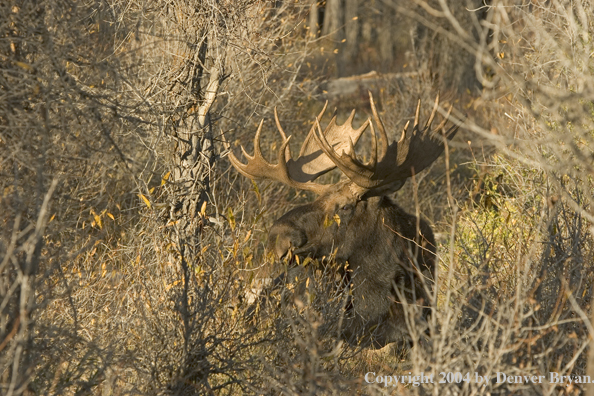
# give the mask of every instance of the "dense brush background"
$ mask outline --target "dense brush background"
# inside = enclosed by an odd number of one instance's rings
[[[364,382],[365,372],[393,375],[448,372],[520,375],[593,375],[594,363],[588,363],[592,337],[594,132],[594,5],[588,0],[515,1],[331,0],[324,1],[192,0],[108,1],[18,0],[0,3],[0,392],[4,395],[374,394],[493,395],[570,395],[588,392],[583,385],[447,383],[385,387]],[[272,293],[267,314],[255,322],[245,313],[256,289],[283,270],[265,251],[267,230],[280,214],[314,197],[275,183],[247,181],[230,166],[220,140],[223,132],[238,155],[240,143],[251,153],[258,121],[265,119],[263,151],[274,160],[280,139],[272,120],[275,105],[295,154],[326,99],[342,121],[354,107],[358,126],[371,114],[367,90],[373,91],[391,138],[395,138],[421,98],[425,118],[438,91],[463,126],[445,154],[393,197],[402,207],[429,220],[438,241],[438,281],[432,299],[431,337],[427,338],[415,322],[415,308],[411,306],[409,324],[414,346],[409,352],[390,347],[375,351],[346,346],[337,338],[343,301],[331,268],[307,263],[295,286],[307,290],[306,295],[280,312],[281,293]],[[337,181],[339,174],[329,174],[324,181]],[[358,146],[364,156],[368,136]]]

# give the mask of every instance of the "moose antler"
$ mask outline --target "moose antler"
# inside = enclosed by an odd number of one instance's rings
[[[326,102],[325,106],[316,119],[305,140],[300,150],[298,159],[294,161],[289,160],[290,169],[290,173],[293,178],[298,181],[310,181],[335,168],[336,164],[327,156],[326,156],[315,138],[315,133],[316,125],[323,116],[327,106],[328,102]],[[323,134],[328,143],[335,151],[354,152],[353,146],[357,143],[359,139],[371,121],[368,118],[360,127],[356,129],[351,126],[355,116],[355,110],[353,110],[347,120],[341,125],[336,125],[337,118],[335,113]]]
[[[276,164],[271,164],[263,158],[260,145],[260,137],[263,124],[263,119],[259,125],[254,140],[254,155],[250,156],[241,145],[241,149],[248,162],[244,164],[230,151],[229,156],[232,165],[243,175],[250,178],[265,178],[278,181],[298,189],[311,191],[317,194],[321,194],[326,191],[329,186],[311,182],[318,177],[336,167],[335,163],[325,155],[318,145],[314,137],[316,125],[323,116],[327,107],[328,101],[316,119],[316,122],[310,131],[303,144],[298,158],[294,161],[290,152],[289,143],[291,136],[287,137],[279,121],[276,107],[274,111],[276,125],[282,138],[282,143],[278,151],[278,160]],[[358,130],[351,127],[355,113],[354,109],[350,116],[344,124],[340,126],[336,124],[336,114],[332,119],[323,133],[326,143],[337,150],[347,151],[352,150],[353,143],[348,147],[345,143],[345,136],[355,144],[370,123],[369,118]],[[230,146],[223,135],[223,144],[226,149],[230,150]]]
[[[454,138],[459,126],[454,125],[445,131],[452,107],[439,125],[432,129],[432,125],[439,105],[439,95],[437,96],[430,117],[423,127],[419,123],[421,101],[419,99],[413,125],[409,130],[410,121],[405,125],[400,140],[389,144],[383,123],[378,114],[373,98],[370,92],[370,100],[373,117],[379,131],[380,145],[379,149],[373,122],[368,118],[358,129],[353,128],[354,110],[344,124],[336,125],[336,114],[323,132],[319,123],[327,107],[327,102],[315,121],[301,148],[298,159],[293,160],[289,146],[291,136],[287,137],[279,121],[276,107],[274,112],[276,125],[282,138],[282,142],[278,152],[277,164],[270,163],[263,158],[260,145],[260,138],[263,122],[259,124],[254,140],[254,155],[250,156],[241,145],[241,149],[248,162],[244,164],[230,151],[229,158],[234,167],[245,176],[251,178],[265,178],[278,181],[298,189],[311,191],[317,194],[323,194],[330,186],[312,182],[319,176],[338,166],[353,184],[352,191],[359,196],[363,194],[379,195],[397,191],[410,176],[421,171],[431,164],[444,150],[443,140],[436,135],[439,130],[446,139]],[[368,126],[371,130],[372,140],[371,160],[364,165],[357,157],[354,147]],[[230,146],[223,135],[223,143],[226,149],[230,150]]]
[[[435,136],[440,130],[446,139],[452,139],[459,128],[455,124],[446,131],[444,129],[452,110],[452,106],[442,122],[435,128],[431,128],[434,119],[439,105],[439,94],[436,98],[432,113],[424,126],[420,126],[419,122],[420,106],[422,102],[418,101],[412,131],[408,129],[410,121],[404,127],[400,140],[388,145],[388,140],[383,123],[377,112],[373,98],[370,92],[370,99],[373,116],[380,133],[381,149],[378,157],[377,137],[371,122],[372,146],[371,160],[367,164],[363,164],[357,157],[354,150],[340,154],[330,145],[316,120],[316,132],[314,136],[317,142],[324,152],[352,182],[369,193],[376,195],[397,191],[412,174],[420,172],[432,163],[444,150],[443,140]]]

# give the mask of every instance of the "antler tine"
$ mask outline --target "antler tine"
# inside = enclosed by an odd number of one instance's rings
[[[280,133],[283,140],[283,142],[287,139],[286,134],[280,123],[278,116],[277,109],[276,105],[274,108],[275,125],[276,123],[277,128]],[[285,151],[285,161],[287,161],[291,159],[291,155],[289,150],[287,146],[287,148]]]
[[[416,106],[412,129],[409,129],[410,121],[405,124],[398,142],[387,145],[387,138],[373,99],[370,94],[371,108],[380,133],[382,144],[386,149],[385,154],[383,148],[378,158],[372,158],[368,164],[364,165],[350,157],[342,156],[337,156],[323,140],[323,136],[319,136],[320,145],[328,155],[353,183],[366,190],[366,194],[375,195],[384,194],[398,190],[413,173],[417,173],[429,166],[444,150],[444,141],[436,138],[434,132],[440,129],[446,138],[451,140],[458,128],[455,124],[447,132],[443,130],[449,120],[451,109],[435,130],[431,127],[439,108],[439,94],[437,97],[430,116],[427,121],[421,124],[420,119],[421,101],[419,100]],[[377,151],[377,141],[372,137],[372,153]],[[375,137],[374,125],[372,124],[372,136]]]
[[[317,143],[327,156],[331,158],[334,163],[338,159],[323,133],[317,117],[314,121],[314,131],[315,131],[313,135]]]
[[[334,149],[328,142],[326,137],[322,131],[321,127],[317,119],[315,122],[317,132],[314,136],[320,147],[324,152],[341,170],[349,172],[354,172],[358,167],[355,161],[357,161],[356,157],[353,157],[351,152],[347,153],[338,154]]]
[[[453,106],[451,106],[441,123],[433,130],[432,125],[439,108],[439,95],[437,95],[430,117],[421,129],[419,125],[421,101],[417,103],[412,129],[409,131],[410,121],[404,126],[400,139],[396,142],[389,144],[383,123],[378,113],[373,97],[370,92],[370,102],[375,124],[369,118],[357,130],[351,126],[356,112],[352,112],[344,124],[336,125],[336,114],[323,132],[319,122],[327,108],[328,102],[316,118],[297,159],[293,160],[290,152],[289,143],[290,139],[281,126],[276,108],[274,112],[276,125],[283,140],[278,150],[278,159],[276,164],[272,164],[265,160],[261,153],[260,140],[263,122],[259,124],[254,140],[254,155],[250,156],[242,146],[241,149],[247,159],[247,164],[242,164],[231,151],[229,157],[234,167],[241,173],[250,178],[267,178],[280,181],[295,188],[312,191],[318,194],[324,193],[330,186],[311,183],[314,179],[337,166],[354,183],[352,191],[359,196],[363,194],[377,195],[384,194],[398,190],[413,173],[421,171],[428,166],[443,152],[445,140],[438,139],[435,132],[440,131],[445,139],[451,139],[456,133],[459,126],[454,125],[445,131]],[[357,157],[354,147],[361,135],[370,126],[372,136],[370,161],[365,164]],[[378,150],[378,139],[375,128],[377,126],[382,147]],[[230,146],[223,135],[223,144],[230,152]]]
[[[435,134],[437,131],[441,131],[444,138],[449,140],[453,138],[459,129],[459,125],[454,124],[446,131],[443,130],[448,121],[450,116],[453,109],[453,105],[450,106],[444,118],[437,127],[430,131]],[[430,122],[425,126],[430,128]],[[436,111],[436,107],[434,107],[434,112]],[[437,99],[436,102],[437,104]]]
[[[277,109],[276,105],[274,108],[274,113],[275,121],[277,128],[279,131],[283,139],[283,141],[287,139],[286,134],[280,123],[278,116]]]
[[[406,133],[408,129],[410,123],[410,119],[405,125],[402,132],[401,136],[397,143],[399,144],[403,142],[406,137]]]
[[[305,155],[306,151],[307,151],[310,140],[313,139],[313,135],[315,132],[315,122],[314,124],[310,130],[304,141],[300,150],[299,155],[300,157]],[[321,120],[327,108],[329,101],[328,103],[328,99],[325,103],[323,108],[319,114],[316,118],[317,120]]]
[[[349,152],[346,154],[349,154],[352,159],[355,160],[356,158],[356,156],[354,146],[351,138],[349,137],[348,136],[349,148]],[[343,152],[344,154],[344,151]]]
[[[252,156],[247,153],[243,146],[240,146],[241,151],[248,161],[248,164],[243,164],[233,153],[229,144],[223,134],[223,144],[227,150],[230,150],[228,155],[232,164],[240,173],[249,178],[265,177],[266,171],[275,166],[264,159],[261,153],[260,143],[259,141],[263,124],[263,120],[261,120],[258,127],[254,140],[254,155]],[[290,140],[286,139],[282,146],[286,147],[286,143]]]
[[[355,109],[353,109],[344,124],[348,125],[352,125],[352,121],[354,120],[355,113],[356,113]]]
[[[433,130],[436,131],[443,129],[445,126],[453,109],[453,105],[450,105],[450,106],[444,120]],[[448,132],[449,133],[452,129],[453,127],[458,128],[458,126],[457,125],[453,125]]]
[[[420,110],[421,105],[421,101],[419,98],[418,101],[417,108],[416,108],[414,121],[413,128],[413,133],[417,127],[418,129]]]
[[[378,152],[377,149],[377,138],[373,124],[373,123],[370,122],[370,130],[372,138],[372,142],[371,155],[370,161],[366,165],[367,168],[371,169],[375,169],[377,165]]]
[[[262,156],[259,141],[261,130],[258,131],[254,144],[256,153],[253,158],[242,149],[248,161],[248,165],[242,164],[238,161],[233,161],[244,174],[250,173],[252,177],[265,177],[277,180],[295,187],[321,193],[329,186],[311,183],[318,177],[336,167],[335,163],[326,155],[319,145],[316,138],[316,126],[312,127],[301,148],[298,159],[293,159],[291,155],[289,145],[285,144],[287,140],[286,134],[279,120],[277,108],[275,110],[275,120],[276,126],[282,138],[283,151],[279,153],[278,162],[274,165],[266,163]],[[339,151],[349,154],[353,152],[352,146],[356,144],[368,123],[358,129],[354,129],[351,124],[354,118],[354,112],[343,125],[337,125],[335,116],[323,133],[329,145]],[[316,119],[316,123],[319,123],[328,106],[328,101]],[[351,141],[349,147],[349,137]]]
[[[229,150],[228,156],[233,166],[243,175],[250,178],[252,177],[247,171],[247,165],[243,164],[232,152],[230,144],[225,137],[223,133],[221,135],[223,145],[226,150]],[[254,160],[255,156],[250,156],[245,150],[242,145],[240,146],[241,150],[248,161]],[[263,124],[263,119],[259,125],[257,135],[259,135],[261,129]],[[255,153],[257,150],[255,147]]]
[[[265,161],[261,153],[260,140],[261,133],[264,120],[261,120],[254,139],[254,157],[251,158],[261,158]],[[245,149],[241,145],[242,152],[246,155],[246,153]],[[250,158],[246,156],[246,157],[246,158]]]
[[[438,92],[432,112],[428,120],[425,125],[425,128],[430,128],[431,125],[437,112],[438,107],[440,98],[439,92]],[[447,120],[447,116],[446,118],[443,120]]]
[[[250,156],[241,145],[241,149],[247,160],[246,164],[242,163],[233,153],[229,144],[223,134],[223,145],[229,152],[228,156],[233,166],[243,175],[251,179],[260,178],[264,178],[279,181],[292,187],[299,189],[311,191],[318,194],[324,193],[328,187],[308,181],[304,183],[295,181],[289,174],[287,162],[291,157],[289,146],[291,136],[287,137],[278,121],[277,126],[283,138],[283,141],[278,150],[277,155],[278,159],[276,164],[271,164],[262,156],[260,144],[260,139],[263,123],[261,120],[254,139],[254,155]],[[275,115],[277,120],[279,118]]]
[[[459,125],[454,125],[443,135],[449,140],[453,138],[459,129]]]
[[[287,161],[283,154],[289,151],[289,158],[290,156],[290,152],[288,146],[291,136],[287,137],[278,150],[278,160],[277,165],[280,171],[278,180],[279,180],[290,186],[297,187],[295,183],[290,177],[288,172]],[[261,157],[264,161],[263,157]]]
[[[453,138],[456,134],[459,129],[460,125],[454,124],[448,130],[443,132],[444,137],[449,140]],[[441,122],[436,129],[437,130],[442,130],[442,132],[446,124],[445,122]],[[451,105],[448,111],[446,118],[447,119],[451,113],[453,108],[453,105]]]
[[[243,175],[247,177],[251,177],[245,170],[246,165],[245,165],[238,160],[231,150],[230,144],[225,137],[223,133],[221,135],[223,145],[225,149],[229,151],[228,153],[228,157],[233,166]],[[241,148],[242,151],[248,160],[248,161],[254,158],[254,157],[248,155],[245,151],[242,145]]]
[[[336,113],[332,118],[326,128],[322,131],[320,124],[323,110],[315,120],[314,124],[300,152],[300,158],[289,165],[295,165],[292,171],[296,178],[306,177],[308,175],[320,175],[338,166],[345,168],[347,173],[359,172],[358,167],[363,166],[361,161],[357,157],[354,148],[363,132],[364,132],[371,122],[368,118],[359,128],[355,129],[352,125],[355,115],[354,109],[343,124],[338,125]]]
[[[377,111],[373,97],[371,91],[368,91],[372,113],[375,121],[378,127],[380,134],[380,138],[382,146],[381,151],[379,156],[380,160],[384,158],[386,154],[388,146],[389,145],[387,136],[383,122],[379,116]]]
[[[349,179],[358,185],[365,188],[370,181],[374,174],[374,172],[366,167],[351,153],[338,155],[328,142],[317,120],[315,120],[317,133],[313,134],[316,140],[324,152]]]
[[[418,173],[428,166],[443,152],[445,142],[441,139],[436,139],[435,132],[439,130],[443,132],[446,139],[452,139],[456,132],[459,126],[454,125],[446,132],[442,130],[446,125],[453,107],[452,105],[445,117],[435,129],[431,128],[439,107],[439,95],[438,93],[431,113],[423,128],[419,127],[421,101],[419,99],[415,112],[412,134],[408,132],[409,121],[405,126],[401,137],[396,145],[387,156],[385,162],[378,165],[378,171],[376,177],[379,180],[383,180],[378,186],[382,186],[397,185],[398,180],[403,182],[414,173]]]
[[[351,136],[348,137],[349,147],[349,151],[348,153],[353,160],[361,162],[357,159],[357,158],[353,142]],[[367,128],[370,125],[372,129],[373,128],[373,124],[371,122],[369,118],[368,118],[358,130],[360,130],[364,132]],[[347,121],[351,126],[350,122],[351,123],[355,113],[354,109],[351,114],[351,115]]]
[[[443,136],[449,140],[453,138],[459,129],[459,125],[453,124],[447,131],[443,131],[443,129],[449,120],[449,118],[453,109],[453,105],[450,105],[446,114],[444,118],[437,127],[431,130],[431,125],[436,114],[438,109],[440,98],[439,92],[435,101],[435,103],[431,115],[429,119],[425,125],[426,132],[430,132],[434,133],[441,130],[443,134]]]

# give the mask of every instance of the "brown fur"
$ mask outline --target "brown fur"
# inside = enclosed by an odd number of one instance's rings
[[[406,213],[387,196],[356,197],[351,193],[350,182],[344,180],[313,202],[291,210],[276,221],[269,234],[269,246],[280,260],[290,254],[318,259],[330,257],[335,251],[335,261],[341,264],[337,268],[344,268],[346,263],[348,270],[342,274],[352,284],[353,296],[349,308],[350,312],[343,326],[343,337],[352,344],[363,344],[376,348],[401,340],[407,332],[403,309],[399,296],[404,296],[409,304],[428,303],[426,290],[431,290],[435,274],[435,242],[430,226],[423,220]],[[424,307],[422,316],[427,316],[429,309]],[[340,218],[339,222],[335,220],[335,214]]]

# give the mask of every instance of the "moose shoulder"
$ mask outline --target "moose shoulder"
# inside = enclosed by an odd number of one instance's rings
[[[321,259],[333,256],[343,270],[342,274],[352,289],[352,296],[342,331],[343,337],[352,344],[362,344],[377,348],[392,342],[401,341],[407,330],[402,303],[421,304],[428,302],[427,291],[431,289],[435,273],[435,241],[430,227],[425,221],[407,213],[387,196],[401,188],[409,177],[430,165],[442,153],[444,139],[451,139],[457,131],[456,125],[445,129],[449,113],[437,127],[431,128],[438,109],[439,97],[427,122],[423,125],[419,124],[420,102],[417,107],[412,127],[407,123],[399,140],[389,144],[385,129],[370,95],[374,124],[369,118],[358,130],[352,127],[353,112],[344,125],[337,125],[335,116],[323,132],[319,122],[326,108],[316,118],[296,160],[292,158],[288,145],[289,141],[281,126],[275,111],[276,124],[283,140],[278,152],[277,164],[268,163],[262,156],[259,144],[262,122],[259,127],[254,140],[254,157],[242,150],[248,161],[245,165],[229,152],[230,161],[239,172],[250,178],[266,178],[279,181],[300,189],[312,191],[319,195],[315,201],[291,210],[276,221],[270,231],[268,244],[279,260],[293,255]],[[371,160],[364,164],[355,153],[354,147],[362,134],[369,126],[371,131]],[[332,185],[316,184],[313,180],[337,166],[347,178]],[[422,313],[426,316],[430,311],[426,307]],[[375,130],[376,126],[379,132],[379,143]]]

